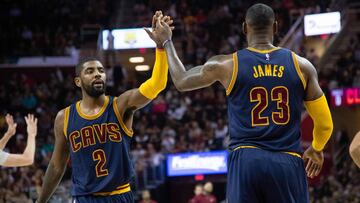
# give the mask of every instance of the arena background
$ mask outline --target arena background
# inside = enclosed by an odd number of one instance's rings
[[[53,125],[57,111],[78,100],[80,95],[73,82],[74,66],[81,57],[98,56],[107,68],[107,94],[118,95],[125,90],[138,86],[150,76],[154,58],[154,48],[144,48],[143,39],[132,32],[125,34],[123,39],[114,34],[114,40],[102,34],[115,29],[150,27],[152,16],[157,9],[174,18],[175,29],[173,39],[179,55],[188,68],[204,63],[208,58],[216,54],[227,54],[246,47],[246,41],[241,29],[246,9],[256,1],[224,0],[132,0],[59,0],[55,1],[37,0],[1,0],[0,5],[0,129],[1,137],[6,129],[4,114],[9,113],[13,114],[18,125],[16,136],[6,145],[6,150],[13,153],[22,153],[26,144],[26,131],[23,116],[32,111],[39,119],[36,155],[36,163],[29,167],[17,168],[0,168],[0,202],[18,203],[31,202],[35,199],[42,183],[42,179],[52,153],[54,140]],[[294,50],[298,54],[306,57],[316,66],[319,76],[319,82],[330,104],[334,122],[334,129],[332,137],[325,150],[325,164],[320,177],[309,181],[311,202],[322,203],[351,203],[360,202],[360,172],[349,158],[348,149],[349,143],[360,127],[360,2],[356,0],[276,0],[260,1],[269,5],[275,10],[280,29],[275,41],[276,45]],[[148,106],[136,113],[134,125],[135,134],[131,151],[137,175],[132,184],[137,201],[141,201],[144,189],[150,191],[151,198],[160,203],[187,203],[194,195],[195,185],[210,181],[214,184],[212,193],[220,203],[225,199],[226,174],[205,174],[201,172],[192,175],[168,177],[167,158],[171,155],[188,152],[217,152],[226,149],[228,138],[226,98],[224,89],[219,85],[188,93],[178,93],[170,80],[166,90]],[[50,202],[70,202],[71,168],[70,164],[61,184]],[[308,147],[312,139],[312,120],[304,111],[302,122],[302,147]],[[329,18],[324,21],[314,21],[305,23],[304,16],[329,12],[339,12],[340,20]],[[305,25],[310,27],[310,31],[322,31],[328,26],[339,26],[340,30],[311,36],[305,36]],[[113,49],[119,41],[123,41],[129,48]],[[143,57],[132,59],[134,63],[130,62],[130,57]],[[139,44],[138,48],[131,47]]]

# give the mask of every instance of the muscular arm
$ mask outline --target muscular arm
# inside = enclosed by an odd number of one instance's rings
[[[54,127],[55,139],[55,146],[53,154],[45,174],[44,181],[41,193],[37,202],[42,203],[47,202],[54,192],[58,185],[64,173],[66,168],[66,164],[69,158],[69,150],[63,130],[64,122],[64,110],[61,110],[57,115],[55,121]]]
[[[169,66],[169,71],[175,86],[179,91],[189,91],[202,88],[209,86],[218,80],[226,89],[230,83],[233,65],[232,55],[218,55],[211,58],[203,65],[197,66],[187,71],[177,55],[176,50],[171,40],[170,42],[166,43],[165,48],[167,55],[168,62]]]
[[[123,121],[127,129],[131,132],[132,124],[132,120],[134,112],[139,109],[146,105],[158,95],[161,91],[165,89],[167,83],[168,71],[168,66],[165,51],[161,49],[156,49],[156,57],[154,66],[151,78],[150,78],[145,82],[138,88],[132,89],[125,92],[119,96],[117,100],[117,104],[121,118]]]
[[[117,105],[118,107],[123,120],[128,128],[129,129],[131,129],[132,123],[132,117],[135,111],[145,106],[153,100],[149,99],[143,95],[141,93],[138,88],[136,88],[127,91],[120,95],[117,100]],[[130,120],[130,123],[127,122]]]
[[[152,19],[152,31],[145,29],[150,38],[156,43],[155,61],[153,70],[151,78],[145,82],[138,88],[133,89],[125,92],[118,97],[117,101],[117,105],[120,112],[119,112],[127,127],[131,129],[132,120],[132,116],[135,110],[142,108],[158,95],[161,91],[165,89],[167,83],[168,73],[168,64],[166,58],[166,53],[162,48],[162,44],[158,37],[158,31],[156,31],[156,23],[159,23],[160,19],[164,20],[164,23],[171,26],[173,22],[169,16],[163,16],[161,11],[156,11]],[[174,27],[169,27],[169,29],[174,29]]]
[[[125,92],[119,96],[118,101],[118,106],[121,112],[121,108],[125,111],[121,114],[122,116],[124,112],[129,110],[134,111],[143,107],[149,103],[153,99],[163,90],[165,89],[167,83],[168,67],[164,50],[157,48],[156,53],[155,62],[151,78],[150,78],[145,82],[138,88],[132,89]]]
[[[305,96],[305,106],[314,123],[313,138],[312,147],[317,151],[322,151],[324,147],[330,138],[332,133],[333,128],[333,124],[331,114],[325,96],[318,83],[317,73],[315,68],[307,59],[297,56],[300,68],[305,78],[306,83]]]
[[[304,100],[307,101],[311,101],[320,98],[323,94],[323,92],[319,85],[318,80],[318,75],[316,70],[312,63],[305,58],[298,56],[297,55],[297,60],[298,60],[301,71],[302,72],[306,82],[305,96]]]

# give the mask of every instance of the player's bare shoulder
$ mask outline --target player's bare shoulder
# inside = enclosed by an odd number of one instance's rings
[[[233,54],[230,54],[226,55],[216,55],[210,58],[206,63],[207,68],[206,69],[207,72],[212,72],[212,74],[216,74],[221,83],[226,87],[228,86],[231,80],[233,70],[234,62],[233,58]]]
[[[211,65],[214,67],[226,68],[227,67],[232,67],[233,63],[233,55],[231,54],[227,54],[229,55],[216,55],[211,57],[206,63],[206,64]]]
[[[314,76],[317,77],[317,73],[316,69],[312,63],[307,59],[304,57],[298,56],[300,55],[295,54],[297,60],[301,71],[304,77],[305,81],[308,81],[308,79]]]
[[[313,64],[307,59],[303,57],[297,56],[296,55],[299,66],[306,82],[306,91],[304,100],[307,101],[311,101],[318,98],[322,95],[323,95],[323,92],[320,87],[318,81],[318,76],[317,71]]]

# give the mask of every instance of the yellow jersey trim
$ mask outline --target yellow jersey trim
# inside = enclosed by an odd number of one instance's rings
[[[240,146],[236,147],[233,151],[235,151],[239,149],[246,148],[257,148],[259,147],[251,146]]]
[[[276,47],[272,49],[268,50],[261,50],[251,47],[246,48],[251,51],[264,54],[272,52],[276,50],[279,50],[280,48],[281,47]]]
[[[83,118],[88,120],[92,120],[96,119],[101,116],[104,112],[109,102],[109,97],[107,96],[106,95],[105,100],[103,106],[101,108],[98,113],[92,115],[88,115],[82,112],[80,106],[80,102],[79,100],[76,104],[76,109],[79,115]]]
[[[304,89],[306,89],[306,82],[302,73],[300,67],[298,63],[298,61],[294,52],[292,52],[292,56],[295,68],[298,75],[303,85]]]
[[[233,69],[230,83],[227,89],[226,90],[226,95],[230,95],[231,92],[233,88],[236,81],[237,76],[238,72],[238,62],[237,53],[235,52],[232,57],[233,57]]]
[[[66,139],[67,139],[67,131],[69,119],[70,111],[70,106],[66,108],[65,107],[64,114],[64,121],[63,132]]]
[[[98,196],[109,196],[122,194],[127,192],[131,191],[131,188],[129,183],[126,184],[118,187],[117,186],[116,190],[109,192],[101,192],[93,193],[93,195]]]
[[[133,135],[133,130],[129,130],[124,123],[121,114],[120,116],[120,112],[117,105],[117,99],[119,98],[115,97],[114,98],[113,103],[113,107],[114,111],[119,123],[120,123],[122,129],[128,136],[132,137]]]
[[[236,147],[233,151],[235,151],[239,149],[248,148],[250,148],[261,149],[261,148],[254,146],[240,146]],[[299,158],[301,158],[301,155],[295,152],[282,152],[280,153],[285,153],[295,156]]]
[[[285,153],[295,156],[299,158],[302,158],[300,154],[293,152],[285,152]]]

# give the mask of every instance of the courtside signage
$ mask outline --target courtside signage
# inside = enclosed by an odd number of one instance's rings
[[[304,31],[306,36],[310,36],[326,34],[336,33],[340,31],[341,27],[341,17],[340,12],[332,12],[328,13],[316,14],[309,15],[305,15],[304,20]]]
[[[349,88],[337,89],[331,90],[331,104],[333,107],[346,106],[360,105],[360,87],[352,87],[354,88]]]
[[[184,176],[188,175],[207,174],[222,174],[227,172],[227,151],[213,151],[215,152],[193,153],[173,154],[167,155],[167,172],[168,176]]]
[[[143,28],[134,28],[132,29],[113,29],[111,32],[113,36],[113,46],[114,49],[127,49],[148,48],[155,48],[156,46],[155,42],[150,38]],[[113,47],[110,45],[109,47],[109,41],[111,44],[111,37],[109,37],[110,31],[111,30],[103,30],[102,33],[102,49],[107,50],[111,47]]]

